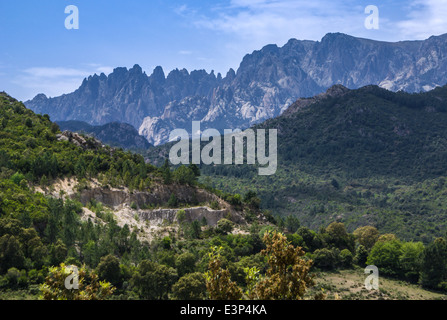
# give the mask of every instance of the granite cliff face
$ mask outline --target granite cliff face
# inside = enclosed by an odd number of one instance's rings
[[[447,35],[435,36],[423,41],[407,41],[392,43],[358,38],[338,33],[327,34],[321,41],[303,41],[292,39],[282,47],[269,45],[244,57],[237,71],[230,69],[225,77],[204,71],[173,70],[166,77],[161,67],[157,67],[149,77],[137,64],[132,69],[118,68],[108,76],[104,74],[91,76],[73,93],[49,99],[41,94],[24,104],[37,113],[50,115],[53,121],[80,120],[96,125],[117,121],[132,124],[151,144],[158,145],[167,141],[171,130],[177,128],[190,129],[192,121],[202,121],[202,130],[210,127],[219,129],[230,128],[245,128],[251,125],[279,115],[298,98],[315,96],[337,83],[351,89],[373,84],[394,91],[404,90],[410,92],[426,91],[447,83]]]

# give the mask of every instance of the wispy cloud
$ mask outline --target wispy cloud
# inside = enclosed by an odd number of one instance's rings
[[[397,22],[396,24],[403,36],[408,39],[424,39],[432,35],[437,35],[447,33],[447,0],[411,0],[408,5],[407,10],[409,10],[408,18],[402,21]]]
[[[259,44],[284,42],[291,38],[312,39],[320,39],[333,26],[338,26],[336,31],[345,32],[363,29],[364,9],[358,1],[348,0],[342,2],[325,0],[319,1],[285,0],[231,0],[228,6],[220,6],[215,8],[215,16],[194,16],[194,24],[198,27],[207,28],[219,32],[231,34],[243,40]],[[194,15],[193,11],[187,12],[188,8],[183,7],[182,14]]]
[[[49,96],[58,96],[63,94],[72,92],[78,88],[84,78],[94,74],[95,73],[103,73],[108,74],[114,70],[110,67],[97,64],[87,64],[79,68],[53,67],[35,67],[24,69],[12,82],[25,89],[31,95],[26,98],[31,98],[38,93],[44,93]]]
[[[72,77],[81,77],[86,75],[85,70],[72,69],[59,67],[54,68],[50,67],[34,67],[23,70],[24,73],[28,76],[39,78],[49,78]]]
[[[231,37],[234,49],[251,47],[255,48],[270,43],[281,44],[292,38],[302,39],[319,40],[328,32],[341,32],[356,36],[392,41],[411,39],[423,39],[435,34],[447,33],[447,0],[421,0],[399,1],[399,5],[386,1],[382,3],[377,3],[380,13],[380,30],[367,30],[364,26],[366,16],[365,8],[368,3],[356,0],[333,1],[329,0],[310,1],[306,0],[229,0],[227,5],[218,4],[207,15],[187,6],[182,6],[180,10],[176,10],[185,18],[190,19],[192,24],[199,28],[205,28]],[[396,14],[396,10],[404,11],[408,14]]]
[[[178,53],[178,54],[183,55],[192,55],[193,53],[192,51],[188,50],[180,50]]]

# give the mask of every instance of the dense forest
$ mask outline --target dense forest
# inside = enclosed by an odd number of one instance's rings
[[[253,129],[278,129],[278,170],[273,176],[258,176],[256,167],[248,165],[217,165],[200,167],[202,173],[200,180],[226,192],[241,193],[255,190],[261,200],[261,208],[270,210],[273,215],[285,217],[291,214],[297,217],[302,224],[315,230],[334,221],[343,221],[350,232],[361,226],[372,225],[384,233],[394,233],[406,241],[420,241],[427,245],[438,237],[445,236],[446,224],[447,131],[445,125],[447,121],[446,105],[447,97],[447,85],[429,92],[413,94],[402,92],[395,93],[375,86],[369,86],[355,90],[344,89],[340,94],[327,95],[309,104],[306,99],[299,100],[280,116],[253,127]],[[155,162],[151,155],[163,154],[163,146],[146,157]]]
[[[367,265],[376,265],[385,276],[416,284],[428,289],[447,293],[447,242],[444,235],[422,242],[401,238],[393,233],[369,224],[359,225],[350,232],[344,223],[333,220],[313,230],[301,222],[297,215],[279,216],[262,208],[263,196],[251,190],[235,193],[220,191],[195,165],[171,167],[167,161],[159,167],[146,163],[144,156],[103,145],[95,139],[78,135],[78,143],[65,139],[57,125],[45,115],[36,115],[8,95],[0,93],[0,299],[257,299],[320,299],[327,298],[322,289],[314,286],[320,271],[363,268]],[[198,203],[183,203],[172,196],[164,203],[147,204],[147,208],[176,208],[176,223],[168,226],[166,233],[147,241],[141,236],[141,230],[127,225],[120,226],[112,209],[97,201],[82,203],[79,197],[68,197],[62,192],[56,197],[44,191],[52,189],[54,182],[67,177],[76,179],[78,193],[89,186],[89,181],[96,180],[104,188],[127,188],[131,192],[150,190],[157,184],[174,187],[185,186],[211,193],[243,213],[246,224],[239,225],[224,217],[214,226],[207,224],[206,219],[189,221],[183,209]],[[64,287],[64,281],[71,273],[69,266],[79,267],[80,290],[69,290]],[[443,194],[444,183],[437,186],[426,186]],[[339,190],[341,182],[333,180],[330,187]],[[215,201],[203,204],[218,209],[219,203]],[[94,213],[95,218],[85,217],[85,208]],[[339,197],[344,195],[334,191],[332,196]]]

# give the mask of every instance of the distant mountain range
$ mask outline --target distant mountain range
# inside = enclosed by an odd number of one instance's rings
[[[131,125],[123,123],[115,122],[108,123],[104,125],[94,126],[82,121],[71,120],[69,121],[58,121],[57,123],[62,131],[66,130],[91,135],[105,143],[113,147],[120,147],[129,150],[146,150],[151,147],[150,143],[143,137],[139,135],[137,130]]]
[[[447,83],[447,35],[433,36],[423,41],[384,42],[358,38],[339,33],[329,33],[320,41],[290,39],[283,47],[269,45],[244,57],[236,73],[232,68],[225,76],[204,71],[173,70],[166,77],[161,67],[157,67],[149,77],[137,64],[132,69],[116,68],[108,77],[104,74],[91,76],[83,81],[79,89],[72,93],[53,98],[40,94],[24,104],[37,113],[50,114],[52,121],[80,120],[95,126],[117,121],[132,124],[153,146],[167,142],[171,129],[178,128],[190,128],[192,121],[202,121],[202,129],[245,128],[281,114],[291,104],[300,97],[310,97],[320,93],[335,84],[340,84],[348,88],[353,89],[372,84],[394,91],[404,90],[410,92],[426,91]]]

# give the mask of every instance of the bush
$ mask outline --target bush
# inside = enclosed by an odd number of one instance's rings
[[[121,272],[119,259],[113,255],[108,255],[101,258],[100,262],[97,267],[97,273],[100,279],[105,280],[109,282],[115,286],[118,286],[121,282]]]
[[[192,169],[183,165],[182,165],[173,172],[173,177],[174,181],[180,184],[193,185],[196,181],[196,176]]]
[[[341,265],[345,268],[348,268],[352,267],[353,261],[353,256],[351,252],[347,249],[343,249],[340,253],[340,261]]]
[[[170,237],[168,236],[167,236],[162,239],[162,245],[164,249],[170,249],[171,247],[172,241]]]
[[[183,210],[179,210],[176,215],[177,220],[180,224],[184,222],[186,218],[186,212]]]
[[[221,233],[226,234],[231,233],[233,229],[234,225],[234,223],[227,219],[223,218],[224,219],[219,220],[217,224],[217,228]]]
[[[402,243],[398,240],[391,240],[389,241],[378,241],[372,248],[367,260],[367,265],[374,265],[378,267],[383,274],[393,276],[397,276],[401,273],[399,260],[402,253]]]
[[[27,275],[25,270],[23,270],[19,271],[18,269],[13,267],[13,268],[8,269],[8,270],[5,276],[9,288],[13,289],[24,288],[28,286],[28,280]]]
[[[329,250],[331,249],[324,248],[322,249],[316,249],[312,256],[314,263],[314,265],[322,269],[328,269],[326,270],[335,269],[338,265],[339,259],[337,249]]]
[[[25,176],[22,174],[18,172],[15,173],[15,174],[11,176],[10,180],[16,184],[16,185],[20,185],[20,182],[25,179]]]
[[[215,210],[219,210],[220,208],[218,201],[214,200],[215,201],[211,201],[210,206],[211,209]]]
[[[206,289],[206,280],[204,274],[198,272],[196,273],[190,273],[185,275],[180,278],[178,282],[173,285],[172,290],[172,294],[174,299],[181,300],[205,300],[207,292]]]
[[[172,193],[168,201],[168,206],[172,208],[174,208],[178,206],[178,201],[175,195],[173,194]]]

